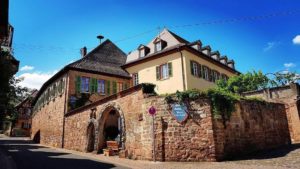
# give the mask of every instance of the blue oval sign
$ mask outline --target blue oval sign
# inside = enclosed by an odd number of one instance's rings
[[[188,110],[186,106],[185,105],[177,104],[173,104],[171,105],[172,107],[172,114],[177,121],[177,122],[181,123],[185,121],[188,117]]]

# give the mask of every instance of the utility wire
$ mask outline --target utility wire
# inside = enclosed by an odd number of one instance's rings
[[[202,22],[194,24],[177,25],[173,26],[167,26],[167,28],[175,29],[182,28],[196,27],[203,26],[221,24],[227,24],[234,23],[251,21],[251,22],[255,21],[264,20],[271,18],[275,18],[276,17],[293,15],[298,14],[300,13],[300,10],[296,9],[294,10],[283,11],[279,12],[273,13],[263,15],[249,16],[234,18],[227,19],[223,19],[211,21]],[[20,49],[39,50],[55,51],[60,52],[70,52],[75,50],[79,52],[80,48],[68,48],[56,46],[47,46],[28,44],[24,43],[18,44],[19,43],[14,43],[14,48]],[[153,29],[140,33],[114,41],[115,43],[119,43],[122,42],[149,34],[158,31],[162,27],[158,27],[154,29]],[[91,49],[93,48],[88,48]]]

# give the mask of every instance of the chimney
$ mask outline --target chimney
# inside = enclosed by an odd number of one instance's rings
[[[82,58],[85,57],[86,53],[87,55],[87,49],[84,45],[84,47],[80,49],[81,56]]]

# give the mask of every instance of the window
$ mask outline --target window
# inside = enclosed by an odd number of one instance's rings
[[[139,55],[140,57],[144,57],[145,55],[145,50],[144,49],[140,49],[139,51]]]
[[[159,66],[156,67],[156,70],[157,80],[161,80],[166,79],[172,76],[172,64],[171,62],[169,63],[163,64]]]
[[[204,66],[203,67],[203,77],[205,80],[209,80],[209,72],[208,67]]]
[[[221,74],[221,78],[225,81],[229,80],[228,79],[228,76],[224,74]]]
[[[105,92],[105,81],[103,80],[98,80],[98,87],[97,91],[99,94],[103,94],[104,96]]]
[[[133,85],[135,86],[139,84],[139,82],[138,73],[135,73],[131,76],[133,76]]]
[[[122,82],[118,82],[117,85],[117,92],[119,92],[123,90],[123,83]]]
[[[90,78],[86,77],[81,77],[81,90],[79,90],[83,93],[88,93],[89,92],[89,88]]]
[[[162,49],[162,44],[160,40],[159,42],[155,43],[155,49],[156,53],[157,51],[161,51]]]
[[[202,76],[201,73],[201,65],[194,61],[190,61],[191,73],[193,75],[197,77],[201,77]]]
[[[218,81],[220,77],[220,73],[219,72],[214,70],[213,72],[213,76],[212,81],[214,82]]]

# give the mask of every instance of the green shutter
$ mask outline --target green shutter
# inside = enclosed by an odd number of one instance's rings
[[[117,93],[117,84],[114,80],[112,83],[113,87],[113,94]]]
[[[97,88],[98,84],[97,83],[97,79],[93,78],[91,78],[90,85],[90,89],[91,93],[97,93]]]
[[[80,76],[76,76],[76,80],[75,85],[76,89],[75,87],[76,93],[80,93],[81,83],[81,77]]]
[[[201,79],[202,75],[202,66],[199,64],[197,64],[198,68],[198,77],[200,77]]]
[[[194,75],[193,68],[193,61],[191,60],[190,62],[190,66],[191,74]]]
[[[212,72],[210,68],[208,68],[208,80],[211,81],[212,81]]]
[[[160,74],[160,67],[158,65],[156,68],[156,79],[159,80],[160,80],[161,75]]]
[[[107,95],[110,95],[110,81],[107,80],[106,83],[106,87]]]
[[[168,67],[169,71],[168,69],[169,73],[169,77],[172,77],[173,73],[172,70],[173,72],[172,66],[172,62],[170,62],[168,63]]]
[[[202,65],[202,70],[201,68],[202,72],[202,78],[205,79],[205,69],[204,71],[205,66]]]
[[[125,90],[128,89],[128,84],[126,83],[124,83],[124,88]]]

